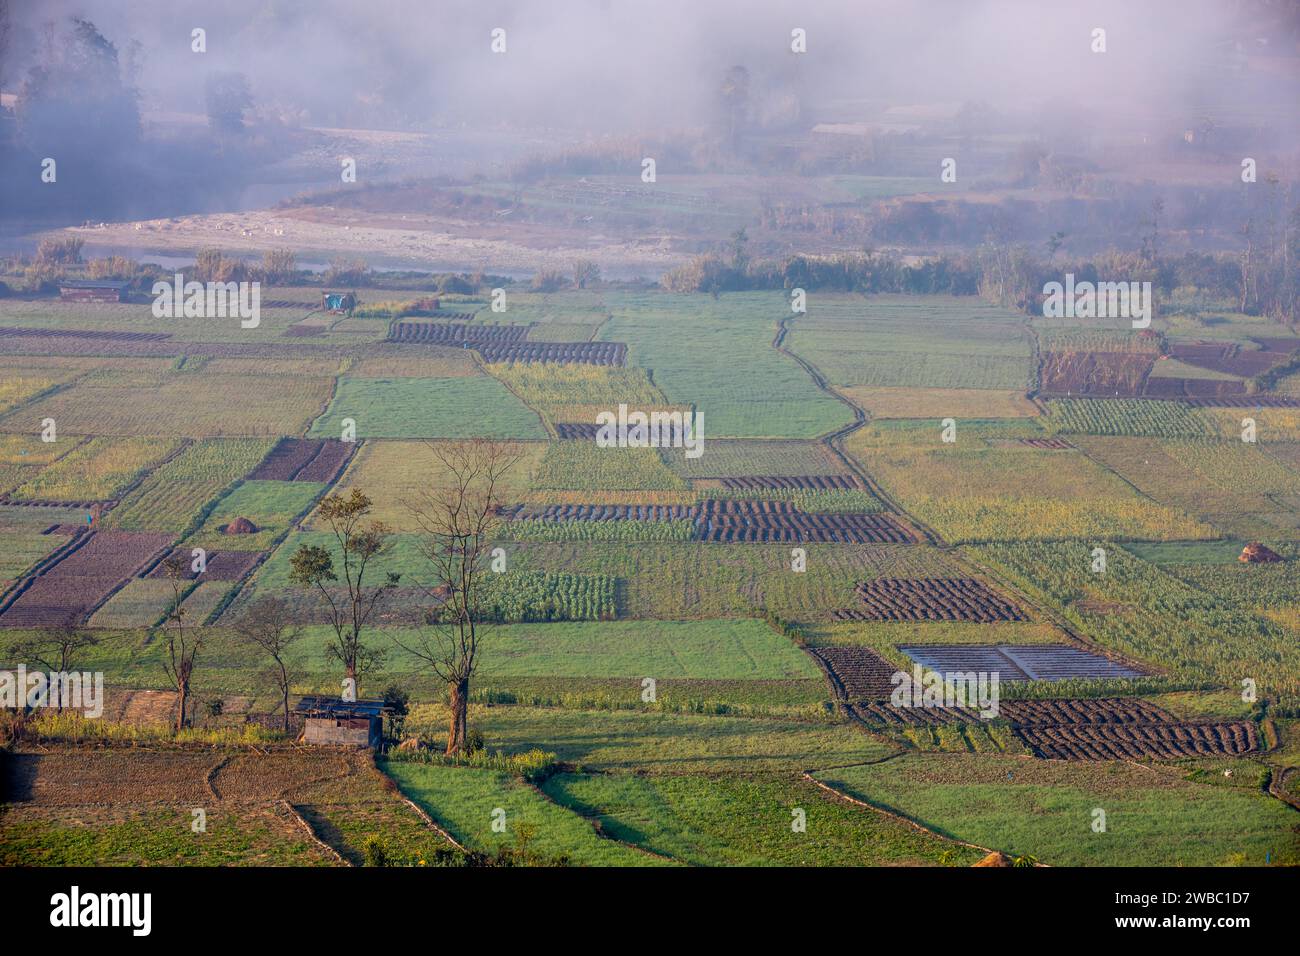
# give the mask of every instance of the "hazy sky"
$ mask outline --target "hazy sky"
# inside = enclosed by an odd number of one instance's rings
[[[74,13],[89,17],[123,52],[131,38],[141,43],[140,80],[145,108],[202,112],[204,80],[211,71],[245,71],[260,104],[276,103],[312,123],[328,123],[345,114],[422,124],[448,120],[567,127],[590,132],[697,125],[717,115],[717,90],[725,68],[742,63],[751,73],[755,99],[795,94],[808,106],[837,99],[905,103],[986,100],[1003,109],[1031,109],[1046,101],[1064,100],[1130,117],[1158,117],[1199,106],[1216,88],[1204,67],[1217,47],[1250,34],[1251,23],[1234,0],[1073,1],[871,0],[780,2],[773,0],[656,0],[654,4],[613,0],[452,0],[305,0],[133,2],[118,0],[17,0],[18,62],[39,55],[42,23]],[[196,26],[207,30],[208,53],[190,52],[190,31]],[[790,53],[790,32],[797,26],[807,31],[807,54]],[[507,29],[507,53],[490,53],[490,30]],[[1091,30],[1106,29],[1107,53],[1091,53]]]

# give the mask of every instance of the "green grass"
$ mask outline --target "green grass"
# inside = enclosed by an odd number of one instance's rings
[[[815,775],[822,781],[857,798],[902,813],[939,832],[1015,855],[1031,854],[1047,864],[1071,866],[1175,866],[1262,865],[1268,852],[1275,863],[1300,863],[1300,847],[1294,839],[1295,811],[1259,792],[1200,785],[1174,775],[1118,763],[1039,761],[989,755],[930,754],[909,755],[879,764],[826,771]],[[1099,808],[1106,812],[1106,833],[1092,831],[1093,810]]]
[[[131,866],[150,865],[229,866],[286,866],[327,865],[333,862],[288,821],[265,808],[207,809],[207,832],[197,834],[191,831],[192,816],[189,808],[82,809],[39,815],[9,813],[5,818],[0,849],[0,866]]]
[[[819,390],[800,365],[771,348],[777,321],[789,313],[789,300],[782,293],[731,293],[715,299],[703,296],[656,293],[627,293],[605,297],[613,317],[598,331],[597,340],[628,342],[629,364],[652,370],[654,381],[670,403],[692,405],[702,414],[701,433],[708,438],[813,438],[852,422],[851,412],[842,404]]]
[[[186,541],[190,547],[202,547],[212,550],[265,550],[289,527],[294,518],[306,511],[326,487],[323,483],[255,480],[244,481],[216,504],[199,530]],[[256,534],[233,536],[224,535],[220,529],[237,517],[248,517],[259,530]]]
[[[474,708],[470,722],[483,732],[490,747],[508,752],[521,752],[536,748],[555,752],[560,761],[598,770],[640,770],[660,772],[723,772],[798,771],[809,767],[841,765],[877,759],[890,752],[891,746],[844,723],[810,723],[770,717],[737,717],[626,711],[581,711],[520,707]],[[429,725],[434,733],[445,733],[440,710]]]
[[[697,866],[832,866],[968,864],[979,858],[977,852],[950,845],[867,809],[836,800],[812,784],[795,775],[763,775],[740,778],[698,775],[648,776],[621,774],[562,774],[551,778],[542,787],[556,802],[597,820],[606,835]],[[795,810],[803,810],[806,829],[797,833],[792,825]]]
[[[309,437],[338,438],[342,433],[344,419],[355,420],[357,438],[546,438],[546,432],[537,416],[496,380],[485,376],[461,377],[439,378],[341,379],[327,411],[310,426]]]
[[[1160,566],[1215,564],[1231,564],[1238,561],[1246,542],[1237,540],[1226,541],[1158,542],[1126,543],[1124,549],[1145,561]]]
[[[793,318],[786,347],[815,365],[833,385],[949,388],[1024,389],[1033,382],[1032,344],[1022,317],[972,298],[940,296],[857,296],[817,293],[811,296],[807,314]]]
[[[484,852],[494,852],[500,847],[519,847],[521,828],[528,828],[527,850],[550,860],[565,860],[575,865],[610,866],[651,865],[662,861],[599,835],[588,820],[546,799],[537,790],[508,773],[483,769],[388,761],[382,767],[406,794],[465,845]],[[504,832],[494,832],[493,821],[501,818],[504,810]]]
[[[702,622],[615,622],[504,626],[491,629],[483,642],[481,678],[529,676],[584,677],[668,678],[761,680],[768,679],[820,678],[820,672],[807,656],[761,621],[737,619]]]
[[[89,622],[91,627],[117,629],[148,628],[159,622],[175,598],[173,582],[165,579],[133,579],[111,597],[91,618]],[[189,586],[184,584],[182,590]]]
[[[47,535],[34,531],[0,531],[0,583],[17,578],[38,561],[69,540],[65,535]]]

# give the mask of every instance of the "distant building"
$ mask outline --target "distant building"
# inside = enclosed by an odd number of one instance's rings
[[[365,700],[347,701],[336,698],[310,695],[302,698],[295,707],[295,713],[305,716],[303,742],[313,744],[376,748],[381,744],[383,732],[383,716],[388,709],[383,700]]]
[[[60,283],[60,297],[62,301],[83,302],[126,302],[130,283],[125,281],[99,280],[69,280]]]

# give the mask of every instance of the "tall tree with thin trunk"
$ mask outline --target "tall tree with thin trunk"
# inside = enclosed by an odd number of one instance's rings
[[[52,673],[68,674],[75,670],[78,661],[83,653],[99,645],[101,641],[91,633],[71,626],[66,626],[40,634],[13,647],[13,656],[19,659],[31,659]],[[60,713],[65,707],[61,696],[56,707]]]
[[[202,627],[188,633],[185,626],[186,612],[181,603],[188,588],[190,565],[184,554],[177,552],[164,561],[164,570],[172,588],[173,598],[167,610],[163,628],[165,643],[164,671],[178,694],[175,727],[177,734],[189,724],[188,711],[193,675],[204,639]]]
[[[442,443],[428,443],[443,472],[432,479],[433,487],[408,507],[422,534],[421,549],[428,575],[420,584],[432,601],[422,624],[410,637],[393,638],[400,648],[428,665],[447,687],[450,713],[446,753],[453,756],[467,749],[467,717],[470,682],[477,668],[479,645],[487,626],[487,578],[493,571],[492,541],[501,519],[504,478],[522,458],[516,446],[486,438]]]
[[[399,583],[400,574],[385,572],[374,584],[367,581],[367,574],[387,549],[392,530],[381,522],[368,521],[374,502],[360,490],[354,488],[348,498],[336,493],[323,500],[316,513],[334,536],[338,560],[336,568],[335,552],[321,546],[303,545],[292,555],[290,579],[295,583],[319,595],[334,634],[326,651],[328,656],[341,664],[352,689],[357,690],[362,674],[382,664],[383,650],[369,647],[364,643],[363,636],[376,611]],[[339,589],[340,573],[343,587]]]
[[[286,734],[290,732],[289,690],[294,674],[287,659],[288,650],[303,634],[296,615],[288,603],[278,598],[266,597],[254,601],[234,624],[235,633],[245,642],[261,650],[273,662],[270,671],[280,697],[283,711],[283,729]]]

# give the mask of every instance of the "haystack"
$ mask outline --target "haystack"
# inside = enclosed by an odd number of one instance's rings
[[[990,853],[972,866],[975,867],[1011,867],[1012,863],[1011,858],[1000,852],[995,851]]]
[[[222,529],[222,533],[229,535],[234,535],[253,534],[259,532],[257,526],[248,518],[241,516],[235,518]]]
[[[1250,563],[1279,562],[1283,560],[1280,555],[1258,542],[1252,542],[1246,545],[1239,557],[1239,561]]]

